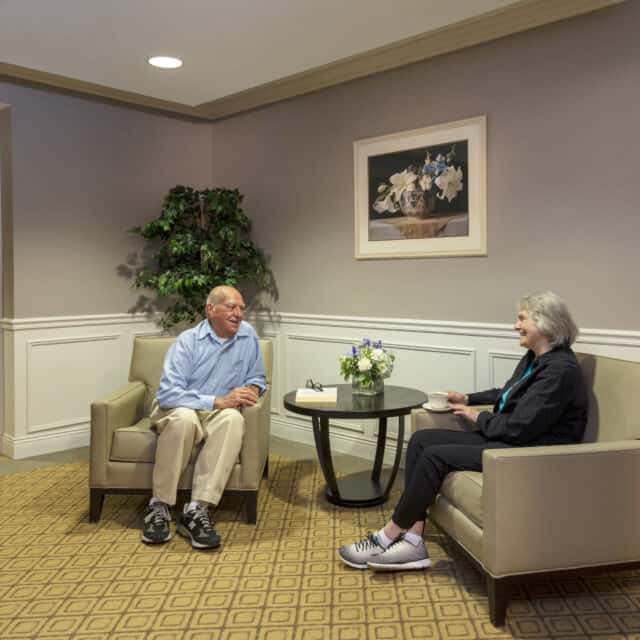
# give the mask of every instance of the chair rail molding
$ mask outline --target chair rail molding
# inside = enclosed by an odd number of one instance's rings
[[[274,341],[271,419],[272,433],[281,438],[310,445],[314,442],[309,418],[289,415],[281,401],[285,393],[300,386],[310,377],[327,384],[341,383],[337,358],[365,336],[381,340],[397,357],[394,372],[387,384],[415,387],[427,392],[448,387],[468,391],[502,385],[522,353],[510,324],[497,324],[419,319],[258,312],[248,316],[260,335]],[[0,332],[5,356],[4,397],[5,430],[0,439],[1,452],[13,458],[21,458],[89,445],[89,406],[92,401],[126,383],[134,337],[162,334],[155,317],[142,314],[117,313],[113,314],[0,319]],[[640,362],[640,332],[596,329],[582,329],[574,350]],[[331,440],[333,451],[364,457],[374,456],[378,422],[370,420],[356,421],[339,420],[331,423]],[[392,462],[397,419],[389,420],[386,462]],[[407,417],[405,424],[408,439],[409,421]]]

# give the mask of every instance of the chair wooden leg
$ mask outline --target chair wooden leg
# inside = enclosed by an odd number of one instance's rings
[[[90,491],[90,497],[89,520],[91,522],[97,522],[99,521],[103,505],[105,493],[103,490],[91,488]]]
[[[501,627],[505,625],[506,612],[511,590],[511,583],[508,578],[498,579],[486,575],[486,582],[489,604],[489,610],[491,623],[496,627]]]
[[[267,479],[268,477],[269,464],[269,460],[268,459],[265,461],[265,465],[263,471],[263,478]]]
[[[247,519],[248,524],[256,524],[257,520],[257,513],[258,491],[247,491],[245,494],[245,504]]]

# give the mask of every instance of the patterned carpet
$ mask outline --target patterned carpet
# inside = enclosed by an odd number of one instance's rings
[[[108,496],[100,523],[89,524],[87,512],[87,464],[78,462],[0,478],[0,638],[94,639],[197,640],[357,640],[503,638],[640,638],[640,572],[532,584],[520,590],[510,605],[505,629],[496,629],[489,623],[483,581],[465,560],[454,553],[443,536],[430,528],[425,537],[435,565],[427,572],[383,574],[348,569],[336,559],[336,547],[380,526],[390,509],[348,510],[331,506],[322,498],[322,477],[315,462],[271,458],[271,477],[261,493],[257,526],[246,525],[240,499],[225,499],[214,517],[224,541],[221,551],[195,552],[179,535],[160,547],[146,547],[139,542],[139,526],[144,500],[138,496]]]

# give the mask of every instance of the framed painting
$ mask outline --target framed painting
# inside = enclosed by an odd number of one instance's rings
[[[479,117],[362,140],[354,141],[355,209],[355,258],[360,259],[472,256],[486,256],[486,116]]]

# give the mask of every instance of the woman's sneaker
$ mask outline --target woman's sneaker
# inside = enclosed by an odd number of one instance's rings
[[[427,568],[432,564],[425,546],[422,541],[417,545],[413,545],[402,537],[389,546],[384,552],[369,560],[368,567],[376,571],[414,570]]]
[[[190,539],[192,547],[199,549],[212,549],[220,546],[221,539],[215,530],[209,516],[209,512],[207,507],[201,505],[193,509],[188,509],[188,503],[184,509],[176,528],[177,533],[186,538]]]
[[[141,540],[145,543],[150,544],[158,544],[166,542],[171,539],[171,534],[169,526],[171,519],[167,505],[161,502],[155,502],[154,504],[150,504],[146,507],[143,519],[143,524]]]
[[[375,559],[385,552],[384,548],[380,543],[375,535],[369,532],[366,537],[359,541],[349,545],[345,545],[341,546],[338,552],[340,559],[346,564],[351,567],[359,569],[366,569],[371,560]]]

